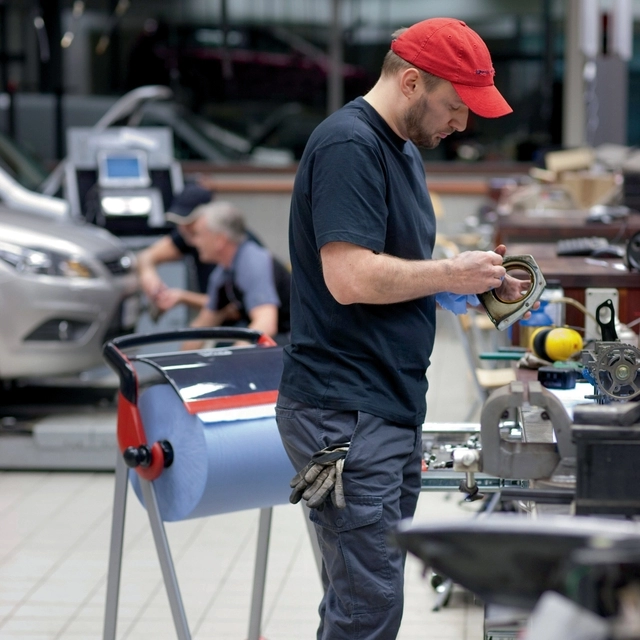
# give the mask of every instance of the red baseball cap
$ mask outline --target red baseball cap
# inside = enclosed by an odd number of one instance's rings
[[[477,115],[488,118],[498,117],[512,113],[512,109],[494,85],[495,72],[487,46],[477,33],[470,28],[462,20],[447,18],[434,18],[422,21],[413,25],[392,41],[391,48],[398,56],[413,65],[431,74],[449,81],[468,108]]]

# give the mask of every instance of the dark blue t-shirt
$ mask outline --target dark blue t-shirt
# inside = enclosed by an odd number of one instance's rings
[[[402,424],[414,426],[422,424],[426,413],[427,370],[435,333],[435,299],[431,296],[395,304],[380,305],[364,304],[341,305],[332,297],[323,280],[319,250],[325,243],[343,241],[409,260],[431,258],[435,234],[435,216],[427,190],[423,164],[417,148],[399,137],[364,99],[358,98],[327,118],[310,137],[297,172],[292,199],[289,236],[292,273],[291,319],[291,344],[285,348],[284,369],[280,390],[283,395],[316,407],[343,410],[359,410]]]

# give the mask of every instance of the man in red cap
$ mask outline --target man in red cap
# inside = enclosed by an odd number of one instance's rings
[[[460,20],[445,18],[435,18],[415,24],[410,28],[397,33],[391,44],[391,50],[400,59],[434,76],[449,81],[459,98],[469,110],[482,117],[493,118],[509,114],[513,111],[494,85],[495,72],[488,49],[479,35]]]
[[[413,516],[421,485],[421,429],[426,413],[427,369],[435,335],[436,296],[447,294],[472,295],[502,286],[501,296],[513,283],[501,263],[506,250],[464,252],[452,259],[432,260],[436,224],[418,146],[433,148],[453,132],[465,130],[469,110],[487,118],[505,115],[512,111],[494,85],[494,72],[488,49],[480,37],[460,20],[439,18],[424,21],[396,34],[383,63],[381,76],[370,92],[331,115],[313,132],[301,160],[294,185],[290,219],[290,249],[292,269],[291,342],[284,350],[284,369],[276,411],[277,423],[284,445],[298,473],[292,481],[292,501],[306,500],[323,555],[324,590],[317,638],[323,640],[391,640],[397,636],[403,609],[404,555],[387,541],[387,533],[401,519]]]

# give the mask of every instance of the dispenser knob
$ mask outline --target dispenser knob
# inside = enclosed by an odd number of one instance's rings
[[[138,447],[132,447],[134,446],[127,447],[123,453],[123,457],[126,465],[131,468],[134,468],[139,466],[148,467],[151,463],[151,451],[147,445],[141,445]]]

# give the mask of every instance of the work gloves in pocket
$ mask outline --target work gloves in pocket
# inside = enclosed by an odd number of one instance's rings
[[[346,507],[343,488],[342,475],[344,460],[347,454],[350,443],[346,442],[330,446],[315,453],[305,467],[293,477],[290,483],[293,490],[290,496],[290,503],[297,504],[301,499],[305,500],[308,507],[317,509],[321,511],[324,507],[325,502],[330,495],[333,503],[339,510]]]

